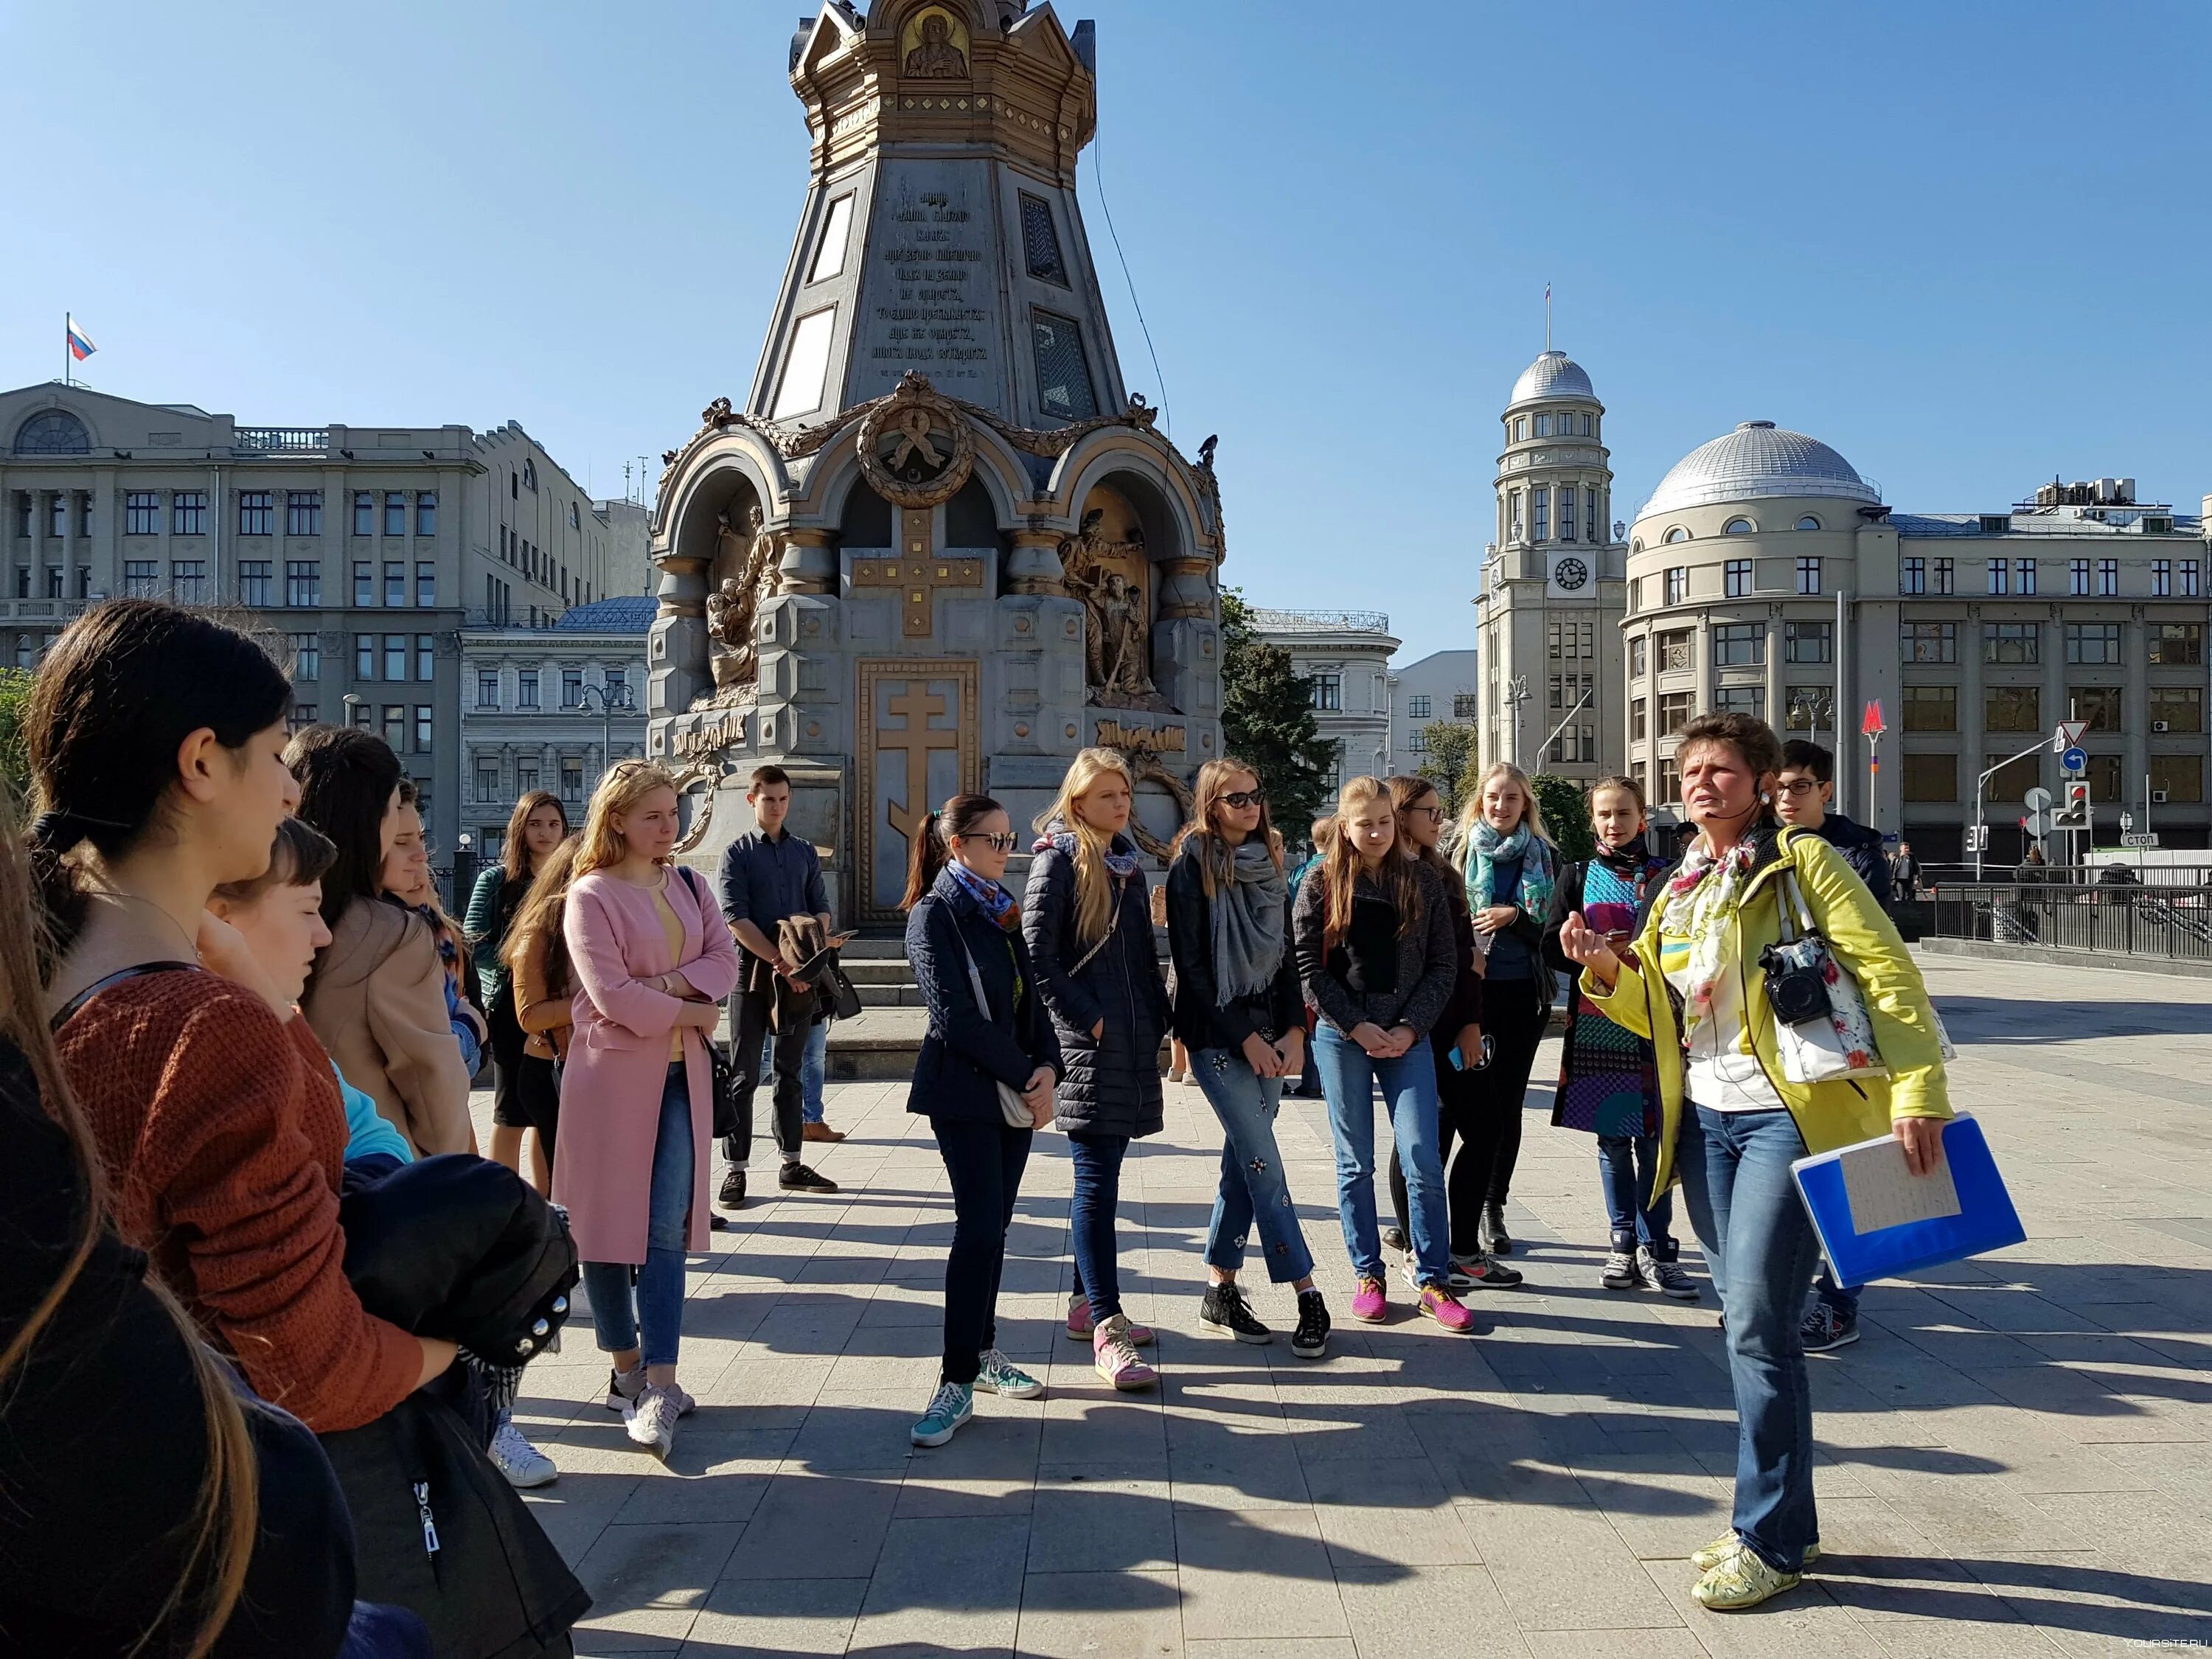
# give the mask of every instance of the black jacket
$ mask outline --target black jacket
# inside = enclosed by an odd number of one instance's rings
[[[1397,932],[1395,987],[1388,993],[1354,992],[1342,975],[1343,946],[1328,948],[1324,942],[1328,880],[1322,872],[1311,872],[1301,884],[1292,910],[1297,966],[1306,999],[1338,1033],[1347,1036],[1360,1023],[1372,1023],[1385,1030],[1403,1023],[1420,1036],[1428,1036],[1451,1001],[1459,976],[1452,908],[1440,878],[1425,864],[1414,866],[1422,896],[1419,924]],[[1378,899],[1382,890],[1364,873],[1356,879]]]
[[[1022,933],[1000,928],[948,868],[909,912],[906,937],[908,957],[927,1008],[928,1025],[918,1057],[908,1101],[908,1112],[951,1121],[1004,1122],[995,1086],[1000,1081],[1019,1091],[1040,1065],[1061,1073],[1061,1054]],[[989,1006],[979,1010],[968,970],[968,954],[973,957]]]
[[[1069,1132],[1139,1138],[1156,1133],[1164,1126],[1159,1048],[1170,1025],[1170,1010],[1154,946],[1147,884],[1142,870],[1114,881],[1115,907],[1108,935],[1097,949],[1077,940],[1075,928],[1076,880],[1072,857],[1048,844],[1032,860],[1024,905],[1024,930],[1065,1062],[1056,1104],[1060,1123]],[[1125,836],[1118,836],[1112,850],[1133,856],[1137,848]],[[1103,1036],[1093,1038],[1092,1030],[1103,1020]]]
[[[1895,906],[1890,871],[1881,834],[1838,812],[1826,812],[1821,824],[1814,833],[1838,849],[1872,892],[1886,915]]]
[[[1483,978],[1471,965],[1476,942],[1470,914],[1459,904],[1449,902],[1451,896],[1448,886],[1444,890],[1451,921],[1455,969],[1453,988],[1444,1007],[1430,1030],[1430,1041],[1438,1060],[1441,1075],[1449,1064],[1444,1053],[1455,1045],[1462,1030],[1468,1024],[1480,1024],[1483,1018]]]
[[[1214,977],[1212,902],[1206,891],[1200,853],[1195,837],[1188,840],[1170,869],[1165,882],[1169,941],[1176,981],[1173,1006],[1173,1033],[1192,1053],[1216,1048],[1238,1051],[1248,1036],[1259,1030],[1271,1042],[1303,1025],[1304,1011],[1291,928],[1291,902],[1286,890],[1284,905],[1282,956],[1270,987],[1222,1005]]]

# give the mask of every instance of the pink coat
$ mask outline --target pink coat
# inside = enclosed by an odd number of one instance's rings
[[[700,878],[697,898],[682,874],[671,866],[665,895],[684,930],[683,951],[672,958],[653,892],[598,871],[575,883],[567,899],[564,933],[579,989],[573,1000],[574,1035],[562,1074],[553,1199],[568,1208],[579,1255],[585,1261],[641,1264],[645,1260],[649,1191],[656,1132],[679,1001],[644,982],[680,968],[697,991],[718,1002],[733,989],[738,973],[738,956],[727,927],[706,897],[712,887]],[[708,1249],[712,1079],[703,1034],[694,1028],[684,1034],[695,1157],[689,1248],[696,1254]]]

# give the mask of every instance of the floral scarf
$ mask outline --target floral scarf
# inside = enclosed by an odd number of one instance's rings
[[[1741,900],[1756,853],[1750,841],[1741,842],[1717,860],[1700,839],[1686,855],[1680,870],[1669,882],[1658,909],[1661,933],[1689,940],[1688,988],[1684,996],[1684,1037],[1711,1012],[1715,988],[1733,952]]]
[[[1524,913],[1540,921],[1547,913],[1556,873],[1553,851],[1547,842],[1532,834],[1526,817],[1510,835],[1502,836],[1485,819],[1478,818],[1474,827],[1466,870],[1466,890],[1470,909],[1476,914],[1500,901],[1516,903]],[[1496,863],[1510,862],[1520,860],[1519,880],[1515,894],[1502,896],[1495,893]]]
[[[1003,931],[1012,932],[1019,925],[1019,912],[1015,898],[1004,886],[975,873],[955,859],[945,866],[962,889],[973,897],[987,916]]]
[[[1139,868],[1139,858],[1126,837],[1117,835],[1103,856],[1106,867],[1113,876],[1126,878],[1135,875]],[[1032,853],[1041,853],[1054,848],[1072,860],[1078,856],[1078,840],[1073,832],[1065,828],[1060,820],[1054,818],[1033,844]],[[1115,850],[1127,846],[1130,850]]]

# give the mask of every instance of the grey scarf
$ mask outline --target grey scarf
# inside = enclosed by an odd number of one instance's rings
[[[1272,983],[1284,955],[1286,881],[1264,842],[1249,838],[1233,848],[1231,882],[1217,889],[1212,899],[1212,953],[1218,1004],[1221,1006],[1266,991]]]

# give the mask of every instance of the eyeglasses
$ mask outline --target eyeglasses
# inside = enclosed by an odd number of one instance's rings
[[[1256,789],[1227,793],[1218,798],[1226,805],[1240,809],[1259,806],[1264,805],[1267,799],[1263,789]]]
[[[1407,817],[1425,817],[1432,820],[1440,821],[1446,816],[1443,809],[1433,805],[1417,805],[1404,809]]]
[[[983,842],[994,850],[1000,852],[1011,852],[1017,844],[1017,836],[1011,832],[994,835],[970,834],[954,836],[955,841]]]
[[[1781,793],[1793,799],[1799,799],[1816,793],[1821,786],[1817,779],[1808,777],[1802,777],[1778,784]]]

